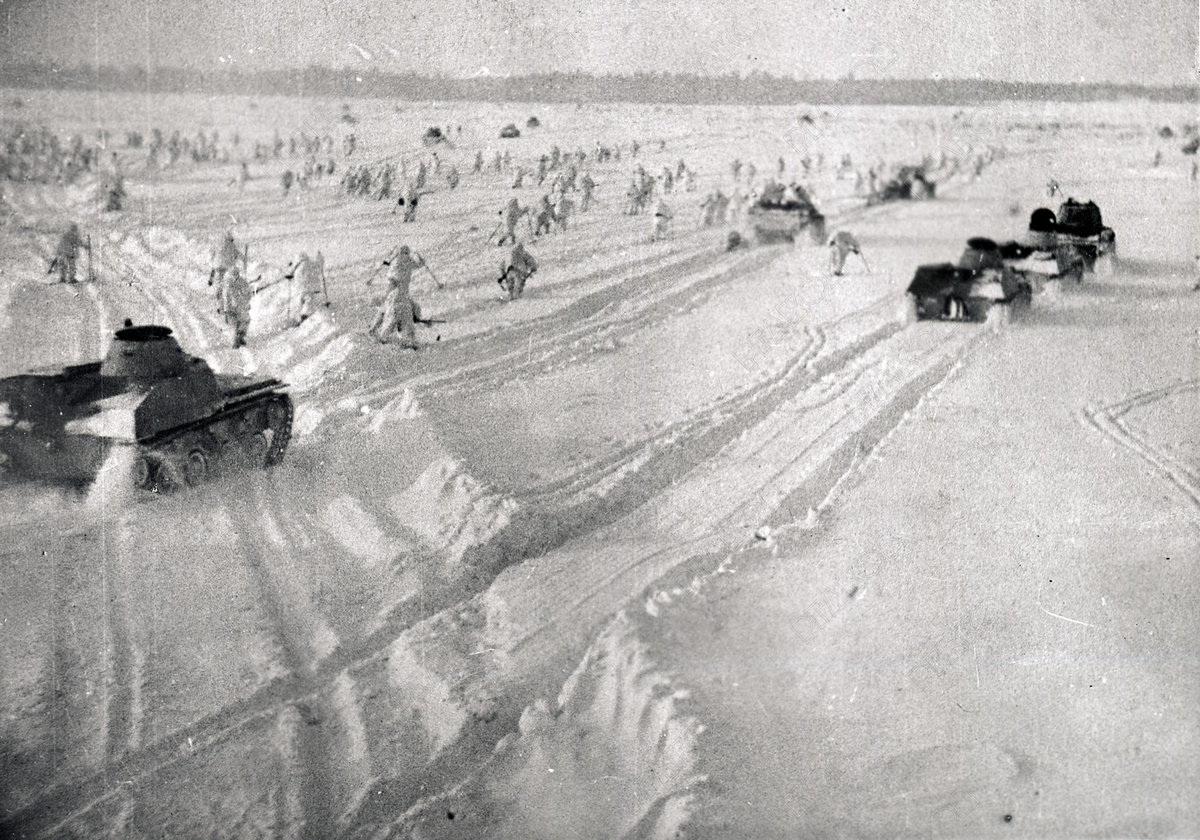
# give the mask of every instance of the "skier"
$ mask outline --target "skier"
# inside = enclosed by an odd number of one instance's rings
[[[51,264],[50,271],[58,270],[61,283],[76,283],[76,264],[79,248],[91,249],[90,247],[82,238],[77,224],[72,222],[60,238],[56,250],[56,255]]]
[[[411,253],[409,246],[401,245],[381,263],[389,269],[387,276],[389,290],[368,332],[373,335],[382,343],[388,343],[398,330],[401,335],[401,346],[408,349],[419,349],[415,334],[414,319],[418,314],[415,303],[409,295],[413,270],[426,265],[422,257]]]
[[[525,250],[522,244],[518,241],[514,246],[507,262],[502,264],[499,282],[508,292],[509,300],[514,300],[520,297],[527,281],[539,268],[537,261]]]
[[[234,337],[232,346],[236,349],[246,345],[246,336],[250,323],[250,312],[252,293],[251,286],[235,263],[222,273],[219,280],[210,279],[210,285],[217,284],[218,314],[222,314],[227,325],[233,326]]]
[[[843,267],[848,255],[852,253],[861,255],[860,245],[856,238],[851,233],[844,231],[839,231],[830,238],[828,243],[830,250],[830,265],[831,273],[836,276],[841,276]]]
[[[518,199],[514,197],[508,203],[503,213],[504,218],[505,232],[497,244],[502,246],[510,241],[515,244],[517,242],[516,229],[520,219],[530,213],[529,209],[520,205]]]

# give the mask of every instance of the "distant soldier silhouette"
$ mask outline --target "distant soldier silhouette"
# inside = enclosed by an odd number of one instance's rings
[[[60,238],[57,245],[55,256],[51,264],[51,272],[58,268],[60,283],[76,283],[76,265],[79,248],[91,249],[82,237],[77,224],[72,222]]]

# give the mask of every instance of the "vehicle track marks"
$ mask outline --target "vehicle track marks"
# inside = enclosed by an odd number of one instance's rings
[[[1183,494],[1200,511],[1200,475],[1193,469],[1151,443],[1135,432],[1122,419],[1129,411],[1181,393],[1200,390],[1200,380],[1191,380],[1139,393],[1107,406],[1099,407],[1087,406],[1082,415],[1088,423],[1100,432],[1131,451],[1154,468]]]

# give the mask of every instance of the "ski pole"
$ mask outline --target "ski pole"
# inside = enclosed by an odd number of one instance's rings
[[[869,265],[866,260],[864,255],[860,252],[857,252],[863,262],[865,267],[867,268],[868,274],[873,274]]]
[[[422,257],[423,266],[433,279],[438,288],[441,289],[445,287],[432,271],[427,264],[425,264]]]
[[[318,250],[318,264],[320,268],[322,291],[325,298],[325,306],[330,307],[331,305],[327,289],[326,278],[323,255]]]
[[[90,235],[87,236],[88,262],[88,282],[94,282],[95,280],[92,257],[92,249]]]

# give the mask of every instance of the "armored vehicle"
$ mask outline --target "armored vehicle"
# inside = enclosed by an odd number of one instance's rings
[[[1069,243],[1059,244],[1057,230],[1057,220],[1055,214],[1047,208],[1038,208],[1031,215],[1028,234],[1024,242],[1008,242],[998,246],[1002,259],[1035,293],[1043,290],[1046,281],[1065,278],[1080,282],[1084,271],[1084,260],[1077,249]]]
[[[947,263],[918,266],[907,293],[914,299],[917,319],[984,321],[994,306],[1029,302],[1030,290],[1019,275],[1004,265],[998,246],[990,238],[971,238],[957,264]]]
[[[1058,248],[1073,248],[1082,260],[1085,272],[1096,272],[1098,262],[1108,274],[1115,267],[1116,255],[1115,233],[1112,228],[1104,226],[1100,210],[1093,201],[1082,203],[1070,198],[1060,206],[1056,219],[1055,230]]]
[[[136,487],[157,492],[201,484],[224,469],[239,466],[265,468],[281,462],[290,438],[293,409],[291,399],[278,379],[214,373],[205,360],[185,354],[167,326],[130,326],[125,322],[102,361],[35,371],[0,379],[0,469],[19,477],[79,485],[91,484],[116,447],[129,447],[132,455],[132,483]]]
[[[868,198],[868,206],[896,200],[915,200],[930,199],[936,197],[936,184],[928,179],[923,168],[918,166],[904,166],[894,177],[883,184],[881,188]]]
[[[794,242],[801,230],[808,230],[813,242],[824,245],[825,229],[825,217],[816,208],[811,198],[801,186],[795,184],[785,187],[779,184],[771,184],[766,187],[756,203],[752,205],[747,214],[750,223],[754,230],[756,241],[763,244],[775,242]]]

